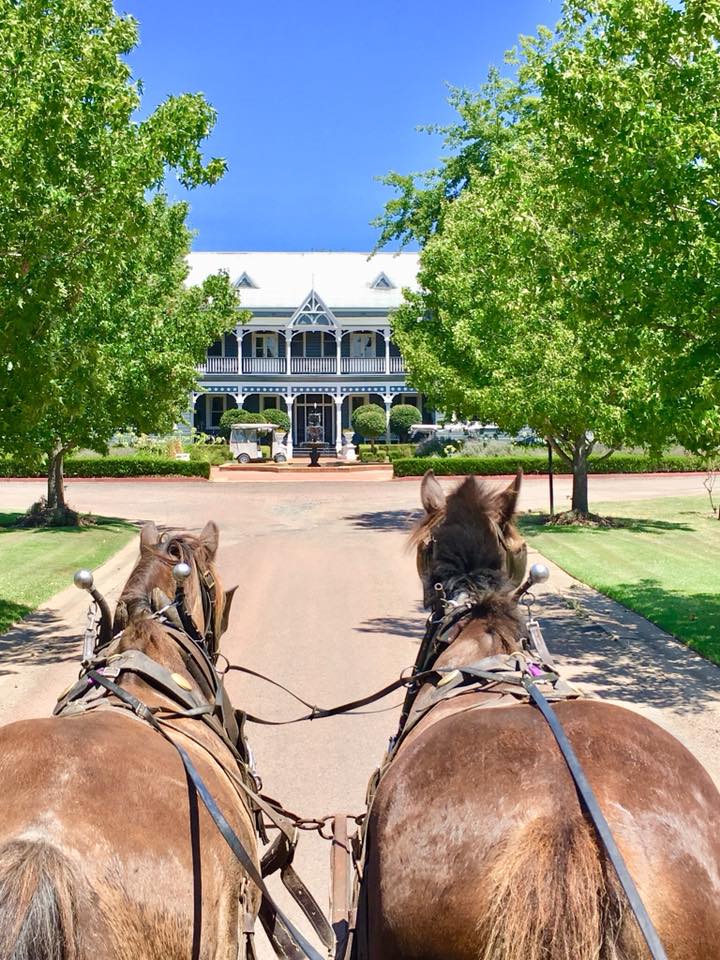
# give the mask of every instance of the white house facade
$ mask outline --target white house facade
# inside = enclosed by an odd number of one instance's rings
[[[278,407],[288,412],[292,422],[291,444],[297,449],[308,441],[309,414],[319,415],[327,451],[342,449],[342,429],[348,430],[353,412],[360,405],[372,402],[384,406],[387,418],[394,403],[409,403],[418,406],[427,422],[433,413],[423,405],[423,397],[406,382],[404,361],[390,334],[389,313],[402,302],[402,288],[416,289],[417,253],[375,254],[340,252],[274,253],[253,252],[191,253],[189,283],[197,283],[210,274],[225,269],[241,294],[241,308],[250,312],[252,318],[209,347],[205,363],[200,367],[198,388],[192,397],[192,422],[197,429],[214,435],[223,412],[236,406],[255,413]]]

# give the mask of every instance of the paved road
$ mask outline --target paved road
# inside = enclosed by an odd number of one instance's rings
[[[73,506],[86,511],[197,529],[210,517],[221,525],[220,569],[226,585],[240,584],[224,649],[230,659],[266,673],[298,690],[307,699],[323,706],[354,698],[386,684],[414,659],[424,620],[413,558],[405,552],[405,532],[418,506],[418,482],[328,481],[308,483],[70,482],[68,495]],[[596,620],[577,618],[577,607],[549,594],[543,602],[550,629],[571,674],[632,705],[646,700],[648,712],[690,744],[720,780],[720,697],[717,671],[655,631],[651,654],[644,643],[653,630],[638,618],[631,623],[615,604],[593,611],[595,596],[588,590],[579,597]],[[396,712],[392,710],[280,728],[251,728],[250,735],[267,791],[306,816],[363,809],[366,783],[394,727]],[[40,611],[28,630],[15,632],[0,642],[0,723],[22,715],[46,714],[58,692],[71,680],[76,669],[76,636],[83,623],[82,602],[70,591],[50,609]],[[606,478],[591,480],[591,494],[597,501],[702,493],[700,477]],[[228,683],[233,700],[250,711],[277,718],[294,716],[299,707],[278,691],[233,675]],[[309,877],[321,903],[326,903],[328,845],[311,835],[300,844],[299,868]],[[41,490],[35,482],[0,481],[0,510],[25,508]],[[98,576],[98,584],[115,597],[133,553],[132,547]],[[546,479],[527,479],[521,507],[538,509],[546,505]],[[557,571],[549,586],[567,596],[578,587]],[[560,480],[556,495],[560,505],[569,491],[569,482]],[[668,674],[672,682],[658,689],[656,678]]]

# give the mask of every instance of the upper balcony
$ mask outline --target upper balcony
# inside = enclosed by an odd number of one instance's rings
[[[205,374],[275,376],[397,375],[405,373],[405,363],[396,346],[378,330],[339,332],[338,336],[329,332],[312,331],[289,334],[283,331],[244,329],[237,339],[234,334],[226,334],[223,340],[212,345],[205,362],[198,367],[199,372]]]

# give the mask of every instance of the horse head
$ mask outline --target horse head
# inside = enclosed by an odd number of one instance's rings
[[[411,543],[416,547],[418,573],[423,584],[425,608],[433,606],[436,583],[445,586],[449,579],[460,577],[471,578],[480,572],[495,571],[517,586],[525,576],[527,546],[513,522],[522,481],[521,469],[507,488],[497,491],[475,476],[466,477],[447,497],[432,470],[427,470],[421,484],[421,497],[424,513],[411,537]]]
[[[177,563],[186,563],[190,569],[190,575],[184,585],[184,608],[199,634],[207,640],[207,652],[213,660],[217,657],[220,638],[227,628],[230,608],[235,589],[226,592],[222,586],[215,563],[220,531],[214,522],[209,521],[198,536],[184,532],[160,533],[151,521],[143,526],[140,537],[140,556],[120,596],[114,617],[114,634],[148,619],[171,602],[176,590],[176,582],[172,572]]]

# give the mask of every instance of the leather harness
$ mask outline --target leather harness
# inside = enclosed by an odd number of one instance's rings
[[[328,950],[334,945],[334,933],[323,912],[293,868],[292,862],[297,842],[297,825],[262,794],[244,733],[245,714],[233,709],[215,662],[212,619],[215,601],[215,582],[200,575],[206,631],[200,632],[182,603],[171,602],[158,591],[154,591],[153,604],[157,609],[152,615],[180,649],[187,669],[203,695],[183,686],[183,679],[135,648],[112,654],[113,643],[104,644],[83,666],[77,681],[61,695],[52,714],[56,716],[72,716],[96,710],[119,710],[147,724],[171,744],[181,758],[189,782],[243,869],[261,893],[260,920],[278,957],[288,960],[319,960],[323,958],[284,914],[265,884],[264,877],[279,870],[283,882]],[[186,737],[220,768],[253,820],[260,838],[267,843],[264,816],[279,832],[263,857],[259,868],[222,813],[187,751],[171,734]],[[197,719],[212,730],[233,757],[234,763],[230,765],[189,731],[172,726],[173,719]],[[130,674],[141,679],[170,702],[171,706],[150,706],[120,685],[121,678]],[[253,916],[242,910],[246,959],[255,959]],[[194,937],[192,957],[197,960],[200,947],[199,940]]]

